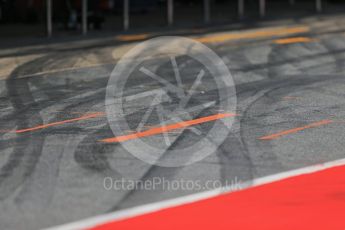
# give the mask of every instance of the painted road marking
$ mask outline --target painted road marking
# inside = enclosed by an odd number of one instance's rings
[[[135,219],[140,217],[144,217],[150,214],[162,211],[168,211],[176,207],[197,204],[196,202],[200,202],[212,199],[216,199],[225,193],[225,196],[233,195],[230,193],[226,194],[227,188],[221,188],[213,190],[194,194],[182,197],[140,206],[128,209],[105,214],[63,225],[50,228],[45,230],[64,230],[89,229],[109,223],[114,223],[131,218]],[[345,165],[345,159],[342,159],[333,161],[298,169],[280,173],[264,177],[241,183],[240,186],[243,188],[255,187],[259,186],[264,188],[266,187],[261,185],[269,185],[274,182],[278,182],[287,179],[292,180],[296,177],[312,175],[315,173]],[[279,202],[286,207],[296,207],[292,206],[293,202],[287,203],[283,200]],[[224,206],[231,207],[232,212],[236,212],[236,208],[231,204],[223,202]],[[264,227],[262,221],[258,225],[251,228],[235,228],[238,229],[255,229],[259,227]],[[248,223],[249,208],[243,216]],[[223,212],[220,210],[216,210],[213,212],[207,211],[208,215],[213,213],[217,214]],[[275,213],[280,215],[280,217],[285,216],[280,210]],[[317,184],[321,186],[323,183],[317,178]],[[185,213],[186,217],[191,217],[192,213]],[[212,221],[212,228],[214,228],[217,222]],[[289,187],[290,191],[295,190],[295,187]],[[225,212],[228,220],[229,218],[229,212]],[[328,178],[327,182],[332,182],[332,178]],[[195,225],[192,225],[187,227],[194,229]],[[310,187],[307,191],[315,192]],[[206,220],[214,220],[208,216]],[[319,218],[325,220],[326,215]],[[199,223],[200,219],[199,220],[195,220],[194,223]],[[255,194],[253,196],[263,200]],[[113,228],[102,228],[105,229],[115,229],[114,225]],[[253,205],[248,204],[247,208],[253,206]],[[342,210],[338,215],[343,215]],[[186,229],[187,224],[181,229]],[[332,199],[333,199],[333,196],[327,195]],[[315,190],[316,193],[321,187]],[[246,192],[244,191],[239,191],[238,193]],[[266,200],[271,200],[269,196]],[[317,205],[317,201],[312,205]],[[284,224],[287,226],[292,227],[288,224]],[[307,227],[303,229],[311,229]],[[320,228],[312,228],[316,230]],[[271,228],[274,229],[281,229],[279,228]],[[291,196],[295,199],[297,197]],[[263,212],[259,211],[257,214]],[[165,228],[167,222],[165,221]],[[234,227],[227,227],[227,229]],[[345,175],[343,172],[341,175]],[[180,212],[176,212],[177,215]],[[320,214],[324,214],[322,211]],[[270,217],[268,214],[266,217]],[[235,218],[231,218],[232,221]]]
[[[119,41],[127,42],[132,41],[144,40],[150,37],[152,35],[148,34],[136,34],[132,35],[122,35],[116,36],[116,38],[115,39]]]
[[[304,126],[291,129],[283,131],[273,134],[266,136],[264,136],[257,139],[262,140],[272,140],[277,139],[281,137],[289,134],[296,133],[303,130],[311,128],[319,127],[320,126],[329,124],[334,122],[331,120],[324,120],[317,122]]]
[[[289,35],[302,33],[306,33],[310,31],[310,28],[306,26],[298,26],[300,27],[284,28],[276,28],[253,31],[238,33],[229,33],[219,34],[198,38],[196,39],[197,41],[205,43],[216,43],[234,40],[247,39],[253,39],[269,37],[278,36],[285,36]]]
[[[274,40],[273,43],[278,44],[285,44],[302,43],[307,43],[315,41],[316,40],[306,37],[294,37],[292,38],[287,38]]]
[[[236,114],[229,113],[225,113],[223,114],[218,114],[200,118],[196,119],[179,122],[173,124],[160,126],[155,128],[150,129],[142,132],[133,133],[133,134],[109,138],[101,140],[101,142],[109,143],[113,143],[122,142],[134,139],[151,136],[168,132],[168,131],[180,129],[200,124],[225,118],[230,117],[236,116]]]
[[[200,42],[207,43],[221,42],[233,40],[248,39],[268,37],[277,36],[285,36],[293,34],[304,33],[309,32],[310,28],[306,26],[297,26],[299,27],[281,28],[276,28],[262,29],[254,31],[235,33],[226,33],[210,35],[203,37],[198,37],[194,39]],[[153,36],[152,34],[135,34],[131,35],[120,35],[115,38],[115,40],[128,42],[133,41],[138,41],[145,40]],[[296,41],[301,40],[298,42],[306,42],[307,38],[298,37],[300,38],[296,38]],[[288,44],[286,43],[290,41],[279,41],[276,42],[287,42],[281,44]],[[292,39],[290,42],[292,43],[293,41]]]
[[[14,131],[17,133],[23,133],[27,132],[36,131],[41,129],[45,129],[46,128],[55,126],[64,124],[78,121],[85,120],[98,117],[103,116],[106,114],[102,112],[98,112],[98,113],[89,114],[84,116],[72,119],[65,120],[57,122],[50,123],[43,125],[36,126],[31,128],[22,129]]]

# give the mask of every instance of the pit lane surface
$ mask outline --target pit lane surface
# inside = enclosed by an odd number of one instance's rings
[[[291,34],[271,34],[238,39],[222,34],[215,34],[220,39],[203,41],[222,58],[231,71],[236,85],[238,106],[236,119],[229,135],[215,153],[200,162],[184,167],[167,168],[147,164],[128,153],[119,143],[106,144],[99,141],[114,136],[105,115],[105,91],[110,74],[116,63],[118,47],[109,45],[93,48],[52,51],[33,56],[15,68],[0,84],[1,131],[0,180],[0,229],[35,229],[53,226],[100,214],[197,192],[201,190],[172,189],[168,190],[161,187],[154,190],[107,190],[104,186],[104,178],[109,177],[115,179],[128,178],[134,180],[149,181],[159,177],[171,181],[184,179],[198,181],[203,185],[208,181],[219,181],[224,185],[237,180],[244,181],[259,177],[328,161],[344,158],[344,81],[345,38],[342,18],[324,20],[302,25],[309,30]],[[155,89],[149,82],[140,82],[135,78],[129,83],[128,96]],[[188,131],[179,133],[173,145],[193,143],[193,136]],[[132,113],[128,114],[127,120],[136,120],[142,116],[141,108],[132,108]],[[184,66],[186,72],[194,73],[198,70],[181,59],[178,64]],[[193,83],[196,74],[189,74],[182,79],[188,85]],[[154,67],[159,71],[165,72],[168,64]],[[284,43],[280,39],[295,38]],[[1,59],[12,58],[5,53]],[[259,35],[263,33],[248,32]]]

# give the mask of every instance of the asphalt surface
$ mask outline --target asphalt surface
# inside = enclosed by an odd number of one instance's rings
[[[165,189],[159,185],[157,189],[105,189],[104,178],[151,181],[159,177],[168,181],[189,180],[205,185],[209,181],[219,181],[223,186],[236,181],[244,181],[293,169],[338,159],[344,158],[344,142],[345,114],[344,110],[345,68],[345,17],[338,17],[308,19],[294,26],[305,26],[309,28],[308,32],[283,35],[251,36],[241,39],[227,39],[216,43],[210,42],[205,44],[221,57],[231,71],[236,88],[237,110],[232,112],[237,114],[230,132],[214,153],[199,162],[183,167],[163,167],[146,163],[130,154],[120,143],[102,143],[102,139],[114,137],[106,116],[106,90],[109,78],[118,60],[134,43],[71,48],[61,43],[62,50],[49,49],[34,53],[16,54],[4,49],[0,53],[1,69],[10,69],[10,74],[3,77],[0,82],[0,211],[0,229],[39,229],[61,224],[105,213],[202,191],[211,188],[193,189]],[[197,126],[202,134],[196,135],[189,129],[171,133],[171,148],[179,149],[187,146],[208,133],[211,123]],[[129,96],[151,91],[161,87],[160,83],[138,73],[127,82],[125,95]],[[188,88],[193,84],[200,68],[198,63],[188,62],[186,57],[177,57],[177,64],[182,67],[182,82]],[[197,94],[196,102],[206,101],[213,97],[218,98],[213,86],[212,77],[207,72]],[[146,106],[135,104],[126,111],[124,119],[134,128],[143,117]],[[168,60],[151,58],[150,67],[170,81],[173,71]],[[165,135],[157,135],[144,139],[150,144],[164,146]],[[308,37],[307,41],[282,44],[276,40],[288,37]],[[290,134],[283,134],[275,139],[265,140],[259,138],[291,129]],[[203,111],[197,116],[206,116],[219,112],[216,105]],[[147,126],[159,126],[159,118],[153,115]],[[307,125],[326,120],[331,122],[310,129]],[[174,96],[172,101],[167,107],[175,105]],[[303,130],[292,130],[303,126]]]

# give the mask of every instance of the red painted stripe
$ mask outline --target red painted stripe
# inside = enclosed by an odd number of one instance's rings
[[[337,230],[345,230],[344,214],[345,208],[345,166],[340,166],[314,173],[299,176],[237,192],[223,195],[205,200],[159,211],[120,221],[111,222],[91,228],[94,230],[108,230],[119,229],[124,230],[133,229],[166,230],[187,229],[210,230],[208,229],[227,230],[231,229],[252,230],[289,230],[293,229],[316,230],[324,230],[328,229]]]

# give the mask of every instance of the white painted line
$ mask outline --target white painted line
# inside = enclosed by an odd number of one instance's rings
[[[87,219],[59,226],[46,229],[47,230],[75,230],[91,228],[101,224],[114,221],[121,220],[133,217],[158,211],[164,209],[175,207],[181,205],[190,203],[214,197],[225,193],[229,193],[229,188],[225,187],[205,192],[198,193],[182,197],[160,202],[150,204],[115,212],[97,216]],[[239,187],[243,188],[247,188],[266,184],[297,176],[313,173],[327,169],[339,166],[345,166],[345,158],[339,160],[333,161],[289,171],[276,174],[256,179],[246,182],[240,184]]]

